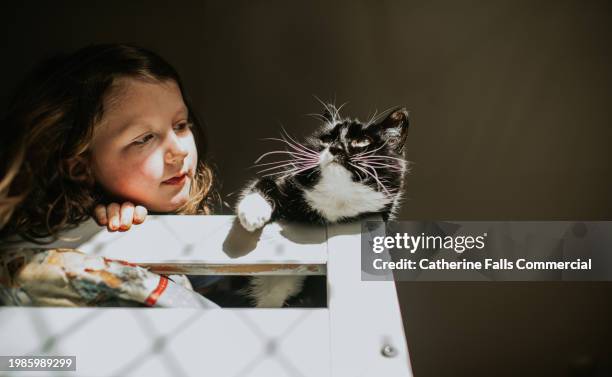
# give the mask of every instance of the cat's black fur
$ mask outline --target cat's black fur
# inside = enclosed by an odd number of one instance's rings
[[[402,193],[407,164],[404,158],[405,143],[409,124],[408,113],[404,108],[396,108],[364,123],[358,120],[342,119],[337,108],[326,104],[326,110],[321,117],[324,122],[323,127],[301,144],[287,135],[280,140],[286,144],[287,150],[270,152],[261,157],[280,155],[288,157],[283,161],[259,164],[265,169],[261,172],[268,175],[254,181],[245,189],[237,206],[237,214],[241,223],[247,230],[252,231],[262,227],[267,221],[279,219],[311,223],[328,223],[352,221],[374,214],[381,214],[386,221],[397,212]],[[249,295],[259,307],[279,307],[302,290],[304,276],[260,276],[252,279],[247,290]]]

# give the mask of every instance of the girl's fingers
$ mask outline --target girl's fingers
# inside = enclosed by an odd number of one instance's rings
[[[95,221],[100,225],[102,226],[106,226],[108,224],[107,211],[105,206],[101,204],[100,204],[95,207],[94,212]]]
[[[106,225],[109,231],[124,231],[129,230],[132,224],[139,224],[145,221],[145,219],[148,213],[146,208],[142,206],[136,206],[130,202],[126,202],[120,205],[117,203],[110,203],[109,205],[105,206],[101,204],[96,206],[94,210],[95,219],[99,225]]]
[[[120,227],[120,208],[119,204],[115,203],[112,203],[107,206],[108,230],[113,231],[117,231]]]
[[[148,212],[146,208],[142,206],[139,205],[135,207],[133,219],[133,223],[135,224],[139,224],[143,222],[144,222]]]
[[[121,205],[120,214],[121,223],[120,226],[120,230],[124,231],[130,229],[131,226],[133,221],[134,213],[134,205],[130,202],[126,202]]]

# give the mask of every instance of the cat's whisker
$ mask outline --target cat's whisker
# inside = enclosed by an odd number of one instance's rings
[[[396,165],[391,165],[382,163],[374,162],[367,162],[367,165],[369,165],[373,167],[384,168],[388,168],[394,171],[400,172],[402,171],[401,167],[400,167]]]
[[[370,118],[368,122],[365,124],[368,125],[372,124],[373,119],[375,118],[378,112],[377,108],[374,112],[374,113]]]
[[[319,155],[315,156],[304,156],[295,152],[291,151],[285,151],[284,153],[289,155],[287,156],[278,156],[281,158],[286,158],[286,160],[276,161],[270,161],[269,163],[277,162],[294,161],[307,161],[312,162],[319,161],[320,157]],[[256,161],[255,160],[255,164],[263,164],[263,162],[256,162],[263,159],[261,158]],[[263,156],[266,157],[268,156]]]
[[[313,157],[318,157],[319,155],[319,153],[308,148],[307,148],[300,144],[292,145],[292,144],[288,142],[288,144],[292,146],[293,149],[300,152]]]
[[[283,142],[293,149],[292,153],[296,153],[301,155],[305,157],[313,157],[317,156],[318,158],[318,153],[314,152],[310,152],[300,148],[287,141],[283,139],[273,138],[266,138],[263,140],[270,140],[279,141]]]
[[[373,156],[366,156],[356,157],[355,160],[365,161],[368,160],[372,161],[383,160],[391,160],[400,162],[409,163],[410,162],[402,158],[400,158],[389,156],[375,155],[371,155]]]
[[[288,138],[292,141],[291,142],[286,139],[284,135],[281,135],[281,138],[267,138],[267,140],[274,140],[283,142],[288,145],[292,147],[292,148],[303,152],[316,153],[316,152],[306,147],[294,140],[290,137]]]
[[[375,174],[370,173],[367,169],[363,169],[364,172],[374,179],[378,186],[379,185],[387,194],[391,193],[389,191],[382,181],[379,179],[377,174]],[[375,173],[375,170],[373,168],[374,173]]]
[[[311,153],[316,154],[318,154],[318,152],[309,148],[295,140],[284,128],[285,127],[281,127],[282,132],[283,131],[287,138],[288,138],[293,142],[295,146],[299,147],[304,150]],[[282,138],[286,141],[287,141],[284,137]]]
[[[348,105],[348,101],[346,102],[345,102],[338,107],[335,107],[335,105],[334,105],[335,113],[337,117],[337,119],[341,119],[340,115],[340,111],[347,103]]]
[[[371,177],[376,181],[379,183],[380,183],[376,176],[375,176],[367,170],[362,166],[351,164],[351,165],[355,167],[361,171],[366,174],[366,177]],[[384,187],[383,185],[382,187]]]
[[[263,154],[253,163],[257,164],[260,161],[267,156],[274,154],[288,154],[294,157],[297,156],[302,156],[296,152],[295,152],[284,150],[285,151],[278,150],[274,150],[276,151],[271,151]],[[314,161],[314,156],[305,156],[308,157],[313,158]]]
[[[295,171],[285,175],[285,176],[282,177],[284,178],[291,176],[294,176],[298,174],[312,169],[317,166],[312,166],[307,168],[306,168]]]
[[[323,106],[327,109],[327,105],[316,95],[313,95],[314,98]]]
[[[361,177],[361,173],[360,175],[359,172],[356,171],[357,175],[359,176],[360,182],[361,183],[365,182],[368,178],[367,171],[364,177]],[[355,166],[359,171],[363,172],[363,169],[358,166],[353,165],[351,166]]]
[[[288,172],[284,171],[278,171],[280,172],[275,172],[262,175],[262,177],[266,177],[277,176],[278,179],[278,176],[282,174],[286,174]]]
[[[359,172],[356,171],[355,173],[356,173],[360,180],[360,183],[363,183],[366,179],[367,181],[368,175],[366,174],[365,178],[360,175]],[[355,165],[349,162],[349,166],[350,165],[363,172],[363,169],[358,166]]]
[[[335,124],[339,119],[340,121],[340,117],[338,109],[336,109],[335,105],[331,104],[324,103],[322,100],[315,95],[315,99],[322,104],[322,105],[332,118],[331,120],[332,124]],[[325,120],[326,123],[330,122],[330,120],[326,119]],[[341,107],[345,105],[346,103],[341,106]]]
[[[384,184],[380,180],[376,171],[377,170],[372,167],[367,165],[364,166],[365,170],[369,172],[367,169],[371,169],[372,170],[372,174],[371,172],[370,175],[384,191],[388,194],[390,194],[390,192]]]
[[[259,171],[257,172],[260,173],[277,169],[280,169],[290,167],[297,168],[301,168],[309,166],[314,166],[318,163],[310,162],[309,163],[294,161],[290,161],[292,162],[284,163],[279,165],[266,168]]]
[[[377,168],[378,169],[389,169],[397,173],[402,174],[403,170],[396,167],[385,166],[368,164],[363,164],[365,165],[360,165],[365,168],[371,169],[374,174],[375,174],[377,179],[384,185],[384,183],[391,183],[391,181],[387,178],[378,176]],[[386,186],[384,186],[387,192],[390,192]]]
[[[394,159],[372,158],[373,159],[367,158],[363,158],[365,159],[354,159],[354,162],[371,163],[384,164],[390,167],[402,168],[402,162]]]
[[[313,118],[323,122],[327,122],[327,119],[320,114],[310,113],[304,115],[309,116]]]
[[[282,174],[284,174],[279,177],[281,178],[285,178],[316,167],[317,165],[314,164],[309,166],[301,168],[294,168],[287,171],[276,172],[263,175],[263,177],[272,176]]]
[[[294,159],[290,159],[288,160],[284,160],[271,162],[263,163],[254,164],[253,166],[257,167],[260,166],[264,166],[268,165],[284,163],[288,162],[292,162],[296,160]]]
[[[303,153],[307,155],[316,156],[314,155],[318,156],[318,152],[306,147],[292,139],[291,138],[292,142],[288,141],[283,135],[281,139],[277,138],[267,138],[264,140],[271,140],[283,142],[297,152]]]
[[[386,109],[379,114],[378,117],[375,118],[370,122],[374,123],[378,121],[381,117],[389,115],[387,113],[392,110],[398,107],[399,106],[393,106]]]
[[[288,167],[292,167],[295,168],[295,164],[284,164],[286,165],[272,167],[270,168],[263,169],[257,172],[259,174],[263,173],[263,172],[280,169],[284,169]]]
[[[366,177],[365,177],[366,179],[360,178],[362,177],[358,174],[361,181],[361,182],[365,181],[370,174],[364,169],[361,167],[356,165],[349,162],[350,165],[363,172],[364,174],[365,172]]]
[[[334,117],[334,111],[333,113],[329,107],[329,105],[322,101],[318,96],[314,95],[315,99],[323,106],[332,117]],[[335,122],[335,117],[334,120]]]
[[[406,161],[405,159],[397,157],[394,157],[386,155],[372,154],[375,152],[381,149],[385,144],[382,145],[382,146],[374,150],[367,152],[363,152],[352,156],[352,158],[372,158],[376,157],[381,158],[386,158],[397,159],[401,160]]]
[[[318,159],[312,159],[294,158],[296,159],[291,159],[271,162],[254,164],[253,166],[257,167],[278,164],[286,163],[290,162],[303,163],[313,163],[318,162]]]

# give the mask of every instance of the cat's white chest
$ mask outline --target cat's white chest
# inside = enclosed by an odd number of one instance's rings
[[[311,189],[305,190],[304,195],[305,199],[311,207],[319,212],[329,221],[336,221],[343,218],[353,217],[363,213],[381,211],[391,201],[384,194],[358,182],[353,181],[350,172],[340,165],[336,164],[331,164],[322,169],[320,181]]]

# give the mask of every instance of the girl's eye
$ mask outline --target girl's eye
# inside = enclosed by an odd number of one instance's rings
[[[146,144],[153,139],[154,136],[151,134],[146,134],[140,138],[133,141],[132,144],[135,145],[144,145]]]
[[[185,131],[193,126],[193,123],[189,122],[181,122],[173,127],[176,133],[177,132],[181,132]]]
[[[361,137],[363,138],[356,139],[351,141],[351,146],[353,147],[360,148],[365,147],[371,144],[372,140],[368,137]]]

